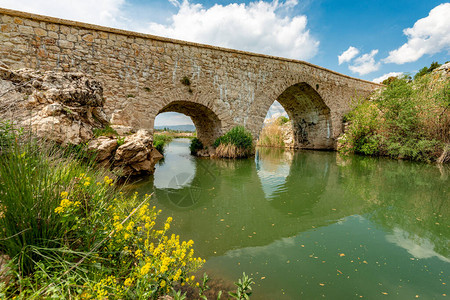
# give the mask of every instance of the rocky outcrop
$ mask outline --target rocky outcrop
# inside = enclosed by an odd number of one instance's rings
[[[15,125],[29,130],[38,137],[53,141],[62,145],[74,145],[87,144],[89,151],[95,154],[98,162],[111,168],[117,175],[124,176],[153,173],[155,164],[162,156],[153,146],[153,139],[151,134],[147,131],[142,130],[132,134],[132,128],[126,127],[117,128],[123,134],[130,134],[132,135],[110,137],[102,136],[94,138],[94,130],[108,126],[109,122],[103,108],[104,102],[102,86],[100,82],[81,73],[42,72],[29,69],[11,70],[6,67],[0,67],[0,118],[4,120],[11,120]]]
[[[0,101],[1,105],[0,114],[3,119],[13,120],[17,126],[29,129],[39,137],[52,140],[63,145],[84,143],[93,138],[93,129],[101,127],[108,123],[103,107],[104,102],[102,85],[97,81],[81,73],[42,72],[29,69],[12,70],[0,67]]]

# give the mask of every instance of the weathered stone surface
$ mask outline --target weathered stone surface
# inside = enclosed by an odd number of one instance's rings
[[[216,138],[236,125],[242,125],[251,131],[255,139],[259,136],[267,110],[276,99],[283,105],[292,121],[296,146],[304,148],[334,148],[337,138],[342,131],[342,116],[350,110],[351,99],[365,97],[381,85],[343,75],[305,62],[192,43],[76,22],[63,20],[4,9],[0,9],[0,24],[1,32],[0,55],[13,68],[26,67],[35,69],[77,72],[81,71],[92,76],[102,83],[105,89],[105,111],[112,124],[131,127],[135,130],[146,129],[152,132],[155,118],[160,112],[176,111],[190,116],[197,128],[199,139],[206,145],[211,145]],[[45,39],[44,34],[40,29],[48,30]],[[18,39],[16,31],[21,32]]]
[[[88,145],[88,150],[91,151],[96,152],[97,155],[96,158],[100,162],[111,159],[113,156],[114,151],[117,149],[118,145],[117,139],[103,136],[101,136],[97,138],[90,141]]]
[[[125,137],[125,143],[119,147],[118,137],[113,138],[102,136],[94,139],[93,129],[102,127],[108,123],[107,117],[103,110],[103,90],[101,84],[81,73],[43,72],[29,69],[11,70],[0,66],[0,118],[14,121],[17,126],[29,129],[37,136],[54,141],[63,145],[71,144],[78,145],[88,142],[88,150],[96,154],[97,161],[106,166],[110,166],[118,173],[125,176],[149,173],[153,172],[155,162],[162,157],[152,145],[152,136],[148,131],[142,130],[133,135]]]
[[[126,137],[124,144],[117,148],[114,158],[114,170],[123,176],[126,176],[140,174],[149,174],[153,173],[155,163],[162,157],[157,150],[152,147],[152,137],[151,133],[145,130],[139,130],[138,132]]]

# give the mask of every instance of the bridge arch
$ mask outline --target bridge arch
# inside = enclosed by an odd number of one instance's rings
[[[300,82],[291,85],[280,92],[273,98],[266,98],[262,104],[261,112],[266,114],[270,107],[276,100],[282,105],[289,117],[293,130],[294,147],[306,149],[331,149],[334,147],[333,130],[331,112],[324,100],[318,92],[319,86],[313,87],[305,82]],[[260,123],[258,134],[262,131],[263,123]]]
[[[202,104],[196,102],[186,101],[172,101],[164,106],[156,113],[155,117],[161,113],[170,112],[174,112],[181,113],[185,115],[190,117],[196,128],[197,132],[197,137],[203,144],[207,146],[211,146],[214,142],[222,133],[222,122],[214,111],[206,106]]]

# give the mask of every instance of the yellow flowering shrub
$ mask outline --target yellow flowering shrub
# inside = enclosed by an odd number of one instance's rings
[[[194,257],[193,241],[181,241],[178,235],[169,233],[172,218],[168,217],[164,222],[158,225],[157,219],[161,212],[154,206],[150,206],[150,196],[145,194],[144,199],[139,199],[138,194],[127,197],[121,193],[115,196],[106,207],[104,201],[92,201],[99,196],[112,198],[110,193],[113,180],[106,176],[103,181],[96,184],[91,184],[91,178],[82,173],[77,180],[78,184],[72,193],[62,192],[60,205],[53,210],[59,215],[63,222],[72,222],[71,231],[68,236],[76,230],[84,232],[82,236],[88,236],[99,242],[103,241],[95,255],[90,255],[86,260],[86,265],[96,265],[98,270],[93,273],[97,279],[93,281],[87,281],[83,286],[82,299],[121,299],[130,296],[147,299],[154,299],[171,291],[174,285],[184,283],[195,285],[194,278],[191,274],[202,266],[204,260]],[[96,244],[91,242],[92,247]],[[134,207],[139,204],[138,209]]]

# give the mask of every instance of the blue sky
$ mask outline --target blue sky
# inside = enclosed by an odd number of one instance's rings
[[[429,0],[369,0],[363,1],[337,0],[290,0],[242,1],[218,0],[214,1],[196,0],[157,0],[153,1],[139,0],[80,0],[76,1],[62,0],[0,0],[1,7],[21,10],[64,18],[209,44],[291,58],[304,60],[347,75],[368,80],[382,79],[383,75],[404,72],[413,74],[418,70],[434,61],[442,63],[450,60],[450,2]]]

